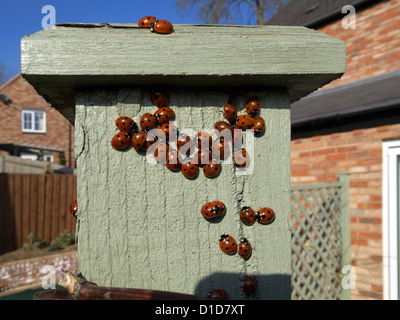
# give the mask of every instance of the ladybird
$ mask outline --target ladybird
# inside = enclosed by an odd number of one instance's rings
[[[200,149],[211,148],[212,142],[212,137],[208,132],[202,131],[197,133],[195,138],[196,144],[199,150]]]
[[[224,130],[227,129],[233,132],[233,127],[228,123],[224,121],[219,121],[214,124],[214,129],[217,130],[218,133],[220,133]]]
[[[166,141],[169,142],[174,142],[177,138],[177,133],[178,131],[176,126],[171,123],[164,123],[158,128],[163,131],[165,138]]]
[[[178,149],[180,153],[183,157],[185,160],[185,157],[189,157],[195,153],[195,144],[193,140],[189,135],[184,133],[180,133],[176,141],[176,144]]]
[[[209,149],[205,148],[204,148],[197,151],[194,157],[194,160],[197,160],[197,164],[201,167],[203,167],[208,164],[209,164],[212,159],[212,153]]]
[[[207,297],[211,299],[223,300],[227,300],[228,298],[228,296],[226,292],[222,289],[216,289],[211,291],[210,290],[207,294]]]
[[[169,22],[166,20],[158,20],[152,25],[151,30],[153,32],[164,34],[169,34],[173,32],[174,30],[173,25]]]
[[[248,99],[245,104],[246,111],[251,117],[255,117],[259,112],[260,110],[260,106],[259,99],[255,97],[252,97]]]
[[[203,171],[204,175],[208,178],[213,178],[217,176],[221,170],[221,164],[220,162],[215,160],[211,160],[209,163],[203,166]]]
[[[131,118],[126,116],[120,116],[115,120],[115,124],[117,128],[121,131],[130,131],[135,130],[136,126],[136,125],[135,121]]]
[[[158,143],[158,145],[154,147],[153,155],[158,164],[166,164],[166,159],[169,152],[169,145],[168,145],[164,143]]]
[[[223,160],[227,158],[230,152],[230,149],[229,144],[219,139],[218,139],[214,141],[212,145],[212,154],[213,158]]]
[[[141,116],[140,121],[140,126],[143,131],[148,131],[157,127],[157,122],[156,118],[153,114],[149,113],[145,113]]]
[[[131,140],[131,145],[134,149],[138,151],[142,149],[142,148],[145,144],[146,140],[146,132],[142,131],[138,131],[138,132],[133,133]]]
[[[237,117],[236,122],[236,127],[243,130],[250,129],[252,128],[254,120],[251,116],[247,115],[241,115]]]
[[[249,259],[252,252],[252,248],[250,242],[245,238],[243,238],[240,242],[238,246],[238,253],[240,257],[246,260]]]
[[[250,207],[247,206],[243,207],[242,206],[240,213],[240,221],[246,225],[252,225],[256,220],[256,214],[254,210]]]
[[[261,117],[256,117],[254,120],[253,124],[252,129],[253,130],[255,135],[258,136],[262,135],[264,133],[265,129],[265,122],[263,118]]]
[[[236,253],[237,249],[237,244],[234,238],[231,236],[227,234],[222,234],[219,240],[219,245],[222,251],[227,254],[232,255]]]
[[[257,280],[252,276],[246,276],[246,277],[243,283],[243,290],[246,295],[250,295],[255,293],[257,289],[257,284],[258,286]]]
[[[122,131],[114,135],[111,141],[111,145],[114,149],[119,150],[124,150],[124,149],[128,148],[131,143],[131,137],[128,132]]]
[[[75,215],[73,216],[76,217],[77,210],[78,210],[77,204],[77,200],[76,200],[72,202],[70,206],[70,210],[71,214]]]
[[[150,97],[151,102],[156,106],[160,108],[166,107],[169,105],[169,101],[170,97],[169,96],[169,92],[164,88],[155,88],[151,90],[149,95]]]
[[[244,168],[248,166],[250,161],[250,159],[249,155],[245,149],[240,150],[242,151],[238,151],[234,152],[234,162],[236,166],[240,168]]]
[[[237,115],[237,111],[236,107],[232,104],[228,104],[230,103],[223,105],[223,110],[225,117],[230,123],[234,123],[236,119]]]
[[[157,22],[157,19],[155,17],[151,16],[146,16],[142,18],[141,18],[138,23],[138,26],[144,28],[151,28],[153,24]]]
[[[170,170],[173,172],[176,172],[181,170],[181,166],[178,155],[178,151],[176,150],[172,150],[170,149],[168,153],[167,153],[165,166]]]
[[[220,201],[214,201],[206,203],[202,206],[201,211],[202,216],[206,219],[212,219],[218,217],[220,217],[224,215],[226,210],[224,203]]]
[[[141,151],[145,151],[149,150],[149,149],[152,145],[158,141],[158,135],[152,131],[150,131],[146,133],[146,139],[141,149]]]
[[[177,139],[176,143],[178,150],[184,146],[186,144],[191,142],[191,138],[188,134],[184,133],[180,133]]]
[[[174,116],[174,112],[171,108],[167,107],[162,107],[158,109],[154,114],[156,118],[158,125],[160,125],[160,126],[165,123],[169,123],[173,117]]]
[[[184,176],[188,179],[194,179],[198,172],[198,165],[191,161],[187,160],[185,160],[185,161],[181,163],[181,171]]]
[[[259,209],[256,215],[256,220],[261,224],[268,224],[272,223],[275,219],[275,214],[274,210],[268,207],[264,207],[260,209]]]

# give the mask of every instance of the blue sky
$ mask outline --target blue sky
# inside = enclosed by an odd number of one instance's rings
[[[20,41],[22,37],[28,34],[32,34],[42,30],[42,19],[47,15],[42,13],[42,7],[46,5],[53,5],[56,11],[56,23],[78,22],[91,23],[137,23],[144,15],[153,15],[160,19],[165,19],[173,23],[201,23],[195,20],[195,14],[183,16],[175,6],[176,0],[63,0],[0,0],[0,65],[5,64],[5,71],[8,79],[17,74],[20,70]]]

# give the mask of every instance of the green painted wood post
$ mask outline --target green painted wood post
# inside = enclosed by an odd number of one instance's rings
[[[338,181],[342,184],[341,191],[341,229],[342,243],[341,264],[342,268],[346,266],[351,266],[351,249],[350,226],[350,173],[345,172],[339,174]],[[345,281],[343,281],[344,286],[342,292],[341,299],[346,300],[351,300],[351,281],[355,281],[355,279],[348,278],[354,276],[354,275],[350,270],[346,268]]]
[[[65,24],[25,37],[22,42],[22,74],[50,103],[75,125],[75,153],[77,160],[78,206],[85,220],[79,224],[78,247],[79,269],[87,279],[100,285],[174,291],[205,296],[209,290],[222,288],[234,299],[246,299],[242,289],[245,275],[254,275],[260,287],[251,299],[291,299],[290,256],[290,104],[340,76],[345,70],[345,46],[343,42],[326,35],[301,27],[176,25],[172,35],[157,35],[134,25],[104,24]],[[196,179],[190,180],[159,165],[151,165],[144,156],[131,149],[123,152],[112,149],[109,142],[116,131],[114,120],[121,115],[127,115],[138,121],[142,113],[156,111],[149,99],[149,90],[156,85],[167,86],[170,93],[170,106],[174,111],[178,129],[211,130],[216,121],[224,120],[222,106],[230,100],[238,107],[240,115],[245,113],[244,106],[246,98],[256,94],[261,100],[261,115],[266,121],[265,135],[254,139],[253,170],[251,174],[241,176],[230,161],[224,161],[220,176],[209,180],[201,172]],[[256,210],[267,205],[276,211],[276,220],[270,225],[245,226],[238,220],[241,206],[250,206]],[[219,247],[219,236],[226,232],[238,241],[245,236],[254,247],[250,260],[224,254]],[[228,209],[223,219],[210,223],[201,216],[200,209],[207,201],[222,200]]]

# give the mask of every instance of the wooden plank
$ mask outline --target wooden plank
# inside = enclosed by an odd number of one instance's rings
[[[60,215],[60,182],[61,180],[59,175],[53,175],[53,183],[52,196],[51,203],[52,201],[51,220],[51,238],[52,240],[59,236],[60,232],[59,227],[60,227],[59,223]]]
[[[22,247],[22,237],[23,239],[22,232],[22,179],[22,175],[20,174],[16,174],[12,176],[13,182],[13,205],[14,205],[15,233],[16,246],[19,248]]]
[[[54,185],[53,180],[53,175],[46,175],[45,177],[44,202],[45,206],[44,210],[43,229],[44,236],[43,240],[44,240],[48,243],[50,243],[52,239],[53,230],[53,226],[52,215],[53,206],[52,198]]]
[[[8,251],[9,245],[9,241],[8,237],[10,225],[11,215],[10,200],[9,196],[8,175],[1,173],[0,176],[0,201],[1,205],[0,224],[0,254]]]
[[[29,212],[30,218],[30,233],[31,231],[36,238],[38,235],[38,223],[37,225],[38,217],[38,187],[39,189],[38,180],[38,175],[34,174],[33,173],[30,177],[30,187],[29,185],[30,192],[29,190],[30,198],[30,214]]]
[[[46,181],[45,177],[47,176],[43,175],[37,175],[38,184],[37,187],[38,188],[37,193],[37,237],[42,240],[46,239],[45,238],[45,231],[44,233],[45,227],[45,207],[46,209],[45,200],[45,193]]]
[[[149,85],[159,82],[161,77],[164,85],[181,86],[233,86],[286,87],[292,103],[342,75],[346,67],[346,47],[343,41],[304,27],[195,25],[176,25],[174,34],[160,35],[152,33],[133,24],[63,24],[36,33],[23,38],[21,44],[21,73],[35,88],[44,97],[67,118],[73,123],[75,113],[73,93],[76,87],[100,87],[143,85]],[[156,57],[148,52],[158,52],[163,47],[163,53]]]
[[[28,236],[32,231],[30,227],[31,225],[31,211],[30,204],[31,192],[30,194],[31,188],[30,184],[31,182],[31,174],[25,174],[21,176],[22,187],[21,194],[21,213],[22,211],[21,218],[21,237],[22,245],[28,242]]]

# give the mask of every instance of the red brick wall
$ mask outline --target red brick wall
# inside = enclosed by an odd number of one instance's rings
[[[392,124],[353,130],[348,130],[301,139],[292,139],[292,185],[321,183],[325,182],[336,181],[338,174],[342,172],[351,172],[350,204],[351,212],[351,264],[356,267],[356,289],[352,291],[352,299],[383,299],[382,230],[382,142],[386,139],[400,139],[400,124]],[[356,13],[356,29],[343,29],[341,20],[326,26],[317,30],[346,41],[347,47],[347,71],[343,77],[324,87],[323,89],[348,83],[383,74],[400,69],[400,0],[390,0]]]
[[[39,96],[31,85],[20,76],[17,76],[1,93],[7,95],[13,102],[9,105],[5,105],[0,102],[0,143],[21,143],[21,142],[61,148],[65,150],[66,165],[69,166],[69,122],[57,111],[53,108],[43,99]],[[42,134],[22,133],[21,126],[21,115],[22,107],[36,107],[45,109],[46,113],[46,133]],[[74,135],[74,131],[72,126],[71,137],[71,147],[72,151],[71,162],[71,166],[75,167],[73,148],[74,143],[73,139]],[[55,164],[58,160],[58,152],[54,152],[53,155]]]
[[[330,134],[302,139],[292,140],[292,185],[313,184],[324,182],[336,181],[338,174],[342,172],[351,172],[350,204],[351,214],[351,264],[356,267],[356,290],[352,291],[353,299],[364,299],[368,298],[383,299],[382,250],[382,140],[396,138],[400,139],[400,124],[395,124]]]
[[[340,39],[346,42],[347,50],[347,70],[343,77],[339,80],[335,81],[326,87],[336,86],[382,74],[400,69],[400,0],[391,0],[374,6],[362,11],[356,11],[356,29],[343,29],[341,20],[317,30]]]

